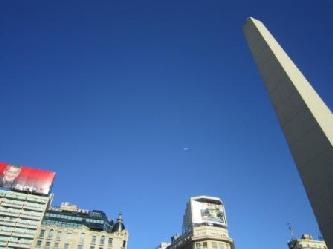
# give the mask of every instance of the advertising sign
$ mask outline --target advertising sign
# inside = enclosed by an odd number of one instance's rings
[[[52,183],[55,176],[55,172],[37,169],[32,168],[23,166],[21,167],[0,162],[0,187],[7,189],[42,194],[49,194]]]
[[[209,224],[213,224],[225,227],[227,226],[227,223],[225,214],[225,210],[223,205],[221,201],[220,203],[214,202],[209,202],[209,200],[205,201],[192,200],[191,206],[192,212],[192,223],[195,224],[200,224],[204,223]]]

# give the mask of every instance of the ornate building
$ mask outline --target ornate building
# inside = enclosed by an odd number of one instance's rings
[[[173,236],[171,239],[171,244],[166,249],[234,249],[234,242],[230,237],[228,232],[226,216],[224,206],[220,198],[216,197],[202,196],[192,197],[187,204],[187,205],[183,220],[183,233],[179,236]]]
[[[68,203],[64,203],[58,208],[53,207],[47,210],[47,211],[34,241],[34,248],[55,249],[127,249],[128,233],[125,227],[121,216],[120,214],[115,223],[111,220],[109,220],[104,212],[95,210],[90,211],[78,208],[77,206]]]

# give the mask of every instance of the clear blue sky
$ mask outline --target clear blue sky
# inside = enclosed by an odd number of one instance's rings
[[[241,30],[246,18],[252,16],[263,21],[312,83],[317,91],[332,109],[333,105],[333,53],[332,18],[333,4],[328,1],[207,1],[161,0],[119,1],[1,1],[0,6],[0,104],[1,126],[0,160],[7,162],[54,170],[57,174],[53,190],[56,205],[63,201],[70,201],[84,208],[105,210],[113,219],[121,210],[130,233],[129,249],[152,249],[161,241],[180,231],[185,204],[190,196],[202,194],[219,196],[225,201],[230,232],[236,243],[237,249],[286,249],[289,234],[286,223],[291,221],[297,234],[308,232],[318,236],[318,228],[284,138]]]

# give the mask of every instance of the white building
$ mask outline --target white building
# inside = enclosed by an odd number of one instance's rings
[[[4,163],[0,163],[0,244],[0,248],[23,248],[28,249],[33,248],[33,240],[37,231],[40,226],[42,219],[50,201],[51,197],[49,193],[54,176],[54,172],[46,171],[24,167],[19,167]]]
[[[314,240],[312,236],[308,234],[303,234],[300,239],[294,239],[288,242],[288,245],[289,249],[327,249],[327,247],[324,240]]]
[[[234,249],[234,243],[228,233],[226,215],[224,205],[220,198],[207,196],[198,196],[196,197],[191,197],[186,207],[185,213],[183,217],[183,230],[181,236],[173,236],[171,240],[171,244],[166,248],[171,249]]]

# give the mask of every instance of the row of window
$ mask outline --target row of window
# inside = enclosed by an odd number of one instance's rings
[[[209,241],[206,241],[202,242],[196,242],[195,245],[195,249],[226,249],[230,249],[230,245],[229,244],[224,242]]]
[[[12,243],[24,245],[28,245],[31,246],[33,241],[32,239],[19,237],[15,237],[11,235],[12,236],[0,236],[0,240],[1,242],[6,244],[8,243]]]
[[[0,197],[4,197],[10,199],[18,200],[22,200],[31,202],[40,203],[46,204],[48,202],[49,198],[50,197],[44,196],[38,196],[31,194],[22,193],[11,191],[4,190],[0,190]]]
[[[46,213],[45,217],[50,217],[63,219],[70,220],[82,221],[84,220],[89,223],[98,223],[103,224],[104,222],[103,220],[89,219],[89,218],[87,219],[80,217],[65,215],[61,214],[47,213]]]
[[[47,241],[44,246],[44,249],[65,249],[69,249],[70,245],[69,243],[64,243],[62,248],[60,245],[62,243],[58,242],[55,242],[52,248],[51,247],[51,242]],[[42,248],[42,240],[37,240],[35,248]],[[78,249],[82,249],[84,248],[83,244],[78,244],[76,248]],[[96,249],[95,245],[90,245],[90,249]],[[99,245],[98,249],[105,249],[104,246]],[[108,245],[108,249],[110,249],[112,247],[112,243],[110,247],[110,245]]]
[[[40,218],[43,214],[40,212],[33,211],[29,211],[21,209],[9,208],[7,208],[0,206],[0,212],[6,214],[6,213],[10,214],[14,214],[16,215],[20,214],[22,215],[26,215],[32,218],[37,218],[39,220]]]
[[[320,248],[324,249],[327,248],[324,244],[320,243],[321,244],[314,243],[310,243],[304,244],[306,243],[300,243],[300,247],[303,248]]]
[[[78,217],[65,215],[59,214],[50,213],[46,213],[45,216],[48,217],[61,218],[59,219],[73,220],[82,221],[82,217]]]
[[[41,205],[41,204],[33,202],[28,202],[27,200],[23,199],[24,200],[20,199],[10,198],[2,197],[4,198],[0,198],[0,202],[3,203],[11,204],[20,206],[24,205],[30,207],[40,207]]]
[[[24,234],[33,235],[35,234],[35,230],[26,228],[12,227],[4,226],[0,225],[0,233],[3,232],[7,232],[16,233],[20,234],[20,233]]]
[[[0,216],[0,223],[1,221],[5,222],[9,222],[10,224],[10,222],[26,224],[29,224],[36,225],[40,223],[37,221],[33,221],[29,219],[26,218],[26,219],[19,217],[2,216]]]
[[[50,220],[44,220],[46,219],[42,220],[42,224],[47,225],[55,226],[59,227],[63,227],[76,228],[83,226],[83,224],[79,223],[65,221],[63,222],[64,221]]]
[[[46,237],[46,231],[45,229],[41,229],[39,236],[39,238],[45,238],[50,239],[50,240],[54,238],[57,240],[70,240],[73,236],[76,237],[77,235],[78,234],[73,234],[69,232],[63,233],[65,232],[59,231],[55,231],[54,229],[50,229]],[[79,243],[84,243],[86,233],[80,233],[79,238]],[[99,245],[104,245],[106,241],[106,238],[103,234],[99,239]],[[97,241],[97,236],[93,234],[89,243],[95,245]],[[107,244],[110,248],[112,245],[112,238],[107,238]]]

